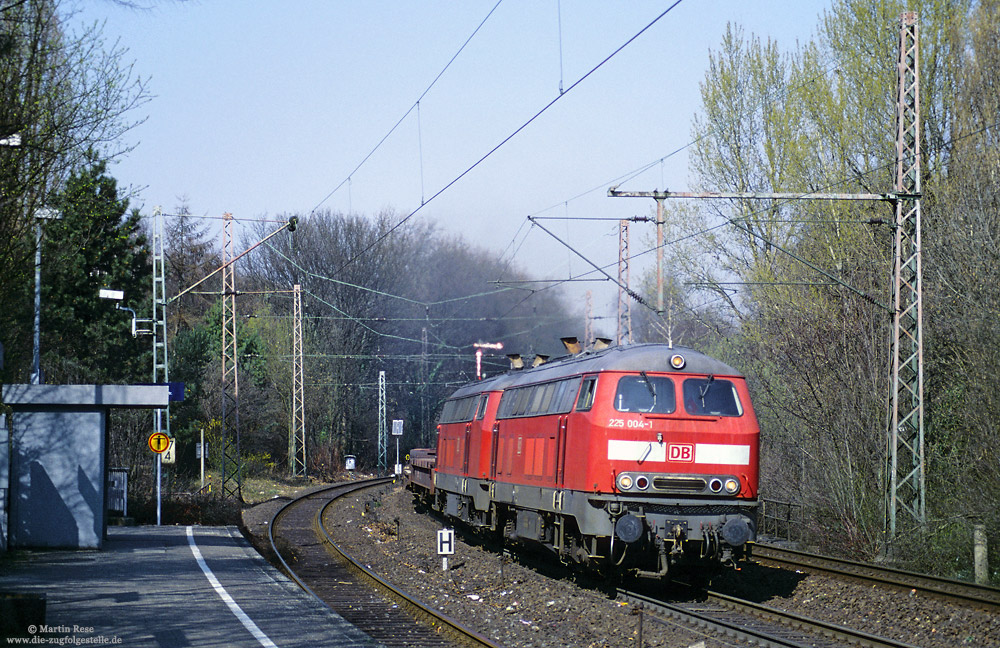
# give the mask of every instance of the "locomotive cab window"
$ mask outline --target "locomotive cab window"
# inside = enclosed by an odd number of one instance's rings
[[[596,375],[583,379],[583,384],[580,390],[576,406],[576,411],[586,411],[591,409],[593,405],[597,379]]]
[[[644,374],[636,376],[625,376],[619,379],[614,400],[615,410],[622,412],[637,412],[668,414],[676,411],[676,398],[674,384],[670,378],[658,376],[652,377]]]
[[[474,420],[482,420],[485,414],[486,409],[488,401],[488,394],[483,394],[480,398],[477,412]]]
[[[710,376],[706,378],[691,378],[684,381],[683,388],[684,407],[687,413],[694,415],[713,416],[726,416],[737,417],[743,415],[743,408],[734,384],[730,380],[718,379]]]

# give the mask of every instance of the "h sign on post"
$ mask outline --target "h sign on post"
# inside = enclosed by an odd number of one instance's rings
[[[455,534],[453,529],[440,529],[437,533],[437,540],[438,554],[442,556],[442,567],[443,571],[447,571],[448,567],[448,555],[454,555]]]

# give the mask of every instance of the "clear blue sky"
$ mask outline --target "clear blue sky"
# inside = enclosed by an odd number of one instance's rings
[[[672,2],[561,0],[539,0],[504,0],[419,105],[419,122],[415,110],[350,181],[330,196],[423,92],[495,5],[497,0],[451,2],[294,0],[285,2],[138,0],[150,9],[125,8],[109,1],[89,0],[72,20],[78,23],[104,22],[104,36],[128,49],[135,73],[147,78],[154,99],[141,110],[147,121],[130,134],[136,149],[111,169],[121,185],[134,188],[133,204],[150,213],[156,205],[171,213],[185,196],[195,215],[258,217],[326,208],[370,214],[389,208],[402,217],[416,209],[559,95],[560,81],[565,90],[664,11]],[[773,38],[786,50],[811,37],[827,0],[685,0],[463,179],[419,210],[416,216],[500,254],[517,237],[520,265],[538,278],[562,278],[585,270],[585,264],[537,228],[525,237],[527,215],[622,218],[650,212],[645,200],[606,198],[609,182],[660,158],[689,142],[710,50],[718,47],[728,21],[743,25],[746,32]],[[553,221],[552,228],[600,265],[617,259],[617,239],[611,222],[586,224]],[[680,153],[622,186],[632,190],[688,188],[687,158]],[[574,286],[574,298],[592,288],[596,312],[613,310],[618,288],[607,282]],[[635,226],[633,254],[651,241],[653,226]]]

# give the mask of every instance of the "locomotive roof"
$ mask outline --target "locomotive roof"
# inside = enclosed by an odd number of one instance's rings
[[[536,367],[512,370],[502,374],[463,386],[453,394],[453,398],[490,391],[502,390],[510,387],[548,381],[579,374],[606,371],[633,371],[662,372],[741,377],[741,373],[723,362],[690,348],[657,343],[615,346],[599,351],[589,351],[573,355],[559,357]],[[673,369],[669,359],[676,354],[682,355],[687,363],[682,370]]]

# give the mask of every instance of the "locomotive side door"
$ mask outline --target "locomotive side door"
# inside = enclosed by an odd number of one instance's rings
[[[568,448],[570,441],[569,429],[571,419],[575,420],[574,427],[579,425],[579,416],[576,412],[587,411],[592,407],[596,388],[597,375],[586,375],[577,383],[578,387],[571,396],[571,407],[563,414],[559,416],[557,426],[556,460],[555,473],[555,488],[565,488],[566,467]]]
[[[465,434],[462,471],[463,475],[478,478],[483,475],[478,474],[480,450],[484,433],[483,426],[489,395],[484,393],[480,395],[475,408],[473,420],[468,423],[465,428]],[[474,474],[470,475],[470,457],[474,461],[473,470]]]
[[[462,476],[468,476],[469,461],[470,449],[471,431],[473,423],[471,421],[465,425],[463,443],[462,466]]]
[[[569,414],[563,414],[558,417],[557,425],[555,457],[554,486],[558,488],[562,487],[564,479],[567,438],[567,434],[569,418]]]
[[[494,423],[492,436],[490,466],[490,477],[492,480],[496,480],[498,473],[497,465],[498,459],[498,450],[500,431],[500,422],[499,420]]]

